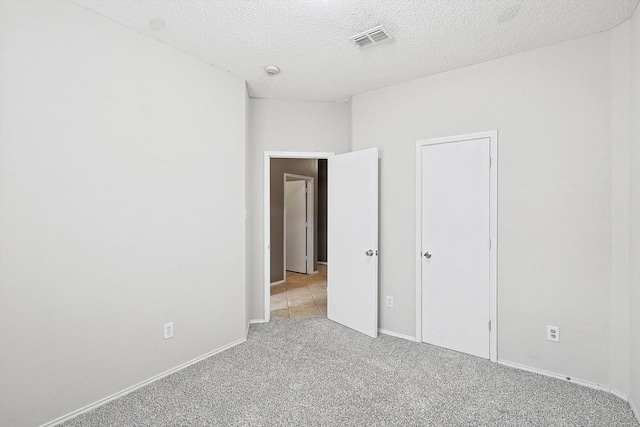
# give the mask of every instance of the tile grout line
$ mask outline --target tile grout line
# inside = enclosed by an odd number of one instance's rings
[[[285,274],[285,281],[284,286],[285,292],[285,296],[287,300],[287,307],[288,317],[290,321],[292,319],[289,298],[287,283],[287,279]]]
[[[311,293],[312,298],[314,301],[314,303],[319,314],[322,315],[322,314],[318,305],[317,301],[313,292],[310,285],[307,282],[307,290],[308,288],[310,295]]]
[[[293,319],[291,311],[292,305],[291,299],[289,294],[289,290],[293,290],[288,288],[287,284],[291,285],[291,283],[287,281],[287,279],[285,276],[285,281],[282,285],[284,288],[285,297],[287,302],[287,310],[289,319]],[[309,283],[304,283],[304,286],[308,292],[311,296],[317,313],[321,317],[326,317],[326,316],[321,309]],[[324,282],[326,285],[326,277]],[[298,286],[296,289],[300,288]]]
[[[311,295],[315,305],[316,309],[321,316],[322,316],[322,313],[319,307],[316,299],[308,284],[306,285],[308,290]]]

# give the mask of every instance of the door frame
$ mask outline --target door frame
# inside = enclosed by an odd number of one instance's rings
[[[415,261],[416,271],[416,341],[422,342],[422,319],[423,315],[422,306],[422,229],[422,148],[431,145],[465,141],[483,138],[489,138],[490,164],[489,172],[490,176],[490,231],[489,236],[491,244],[489,253],[490,263],[489,275],[490,285],[490,320],[491,324],[490,337],[490,358],[491,362],[497,362],[497,332],[498,328],[497,319],[497,256],[498,246],[497,223],[498,206],[497,202],[498,190],[497,175],[498,165],[497,130],[421,140],[416,142],[416,257]]]
[[[289,173],[283,173],[284,199],[286,200],[286,186],[287,178],[294,178],[298,180],[306,181],[306,222],[313,224],[315,219],[314,212],[315,207],[314,198],[314,178],[307,176]],[[313,274],[318,272],[313,269],[314,252],[313,248],[314,244],[314,233],[315,227],[310,228],[307,226],[305,230],[306,234],[306,246],[307,258],[305,262],[307,274]],[[286,268],[287,262],[286,241],[287,217],[286,202],[285,203],[283,217],[283,278],[286,278]]]
[[[263,193],[263,216],[264,214],[263,231],[264,235],[263,242],[264,253],[263,260],[263,268],[264,274],[263,278],[264,292],[263,298],[264,316],[264,322],[270,321],[270,270],[270,239],[271,235],[270,230],[270,191],[271,187],[270,178],[270,161],[272,158],[311,159],[328,159],[336,154],[332,152],[298,152],[276,151],[264,151],[264,158]]]

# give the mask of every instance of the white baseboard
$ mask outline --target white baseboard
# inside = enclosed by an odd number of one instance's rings
[[[272,283],[271,281],[270,286],[274,286],[285,283],[286,281],[286,279],[284,279],[279,281],[273,282]]]
[[[267,323],[267,320],[263,319],[250,319],[248,325],[247,323],[246,334],[244,335],[248,336],[249,331],[251,324]]]
[[[498,363],[513,368],[523,370],[551,377],[580,385],[594,389],[612,393],[609,387],[593,382],[550,371],[545,370],[503,360],[498,360]],[[626,400],[628,399],[624,398],[622,399]]]
[[[415,342],[417,342],[415,338],[415,337],[410,336],[401,334],[386,330],[382,329],[378,329],[378,332],[387,335],[407,340]]]
[[[327,262],[317,261],[318,264],[324,265],[328,265]]]
[[[627,400],[635,416],[639,423],[640,423],[640,412],[633,401],[631,400]]]
[[[111,401],[124,396],[138,389],[199,362],[223,351],[233,347],[246,341],[246,337],[238,340],[182,364],[125,389],[72,412],[47,423],[40,426],[43,427],[52,427],[62,423],[101,406]]]
[[[629,398],[627,394],[611,389],[607,390],[614,395],[626,401],[629,401]]]
[[[572,377],[565,375],[528,366],[503,360],[499,360],[498,363],[506,366],[539,374],[578,384],[579,385],[598,390],[604,391],[614,395],[629,403],[630,406],[637,420],[640,422],[640,413],[634,404],[627,394],[614,390],[607,386],[581,379]]]

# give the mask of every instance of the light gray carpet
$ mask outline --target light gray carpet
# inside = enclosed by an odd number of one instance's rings
[[[282,320],[252,326],[247,342],[219,354],[68,422],[64,426],[434,426],[639,426],[628,404],[615,396],[562,381],[506,367],[477,358],[431,346],[382,335],[377,339],[372,339],[325,319]]]

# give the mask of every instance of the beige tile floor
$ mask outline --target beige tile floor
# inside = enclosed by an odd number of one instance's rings
[[[327,265],[318,264],[318,274],[308,275],[290,272],[287,272],[286,281],[285,283],[277,285],[271,287],[270,307],[271,319],[276,320],[317,317],[326,317],[327,311]]]

